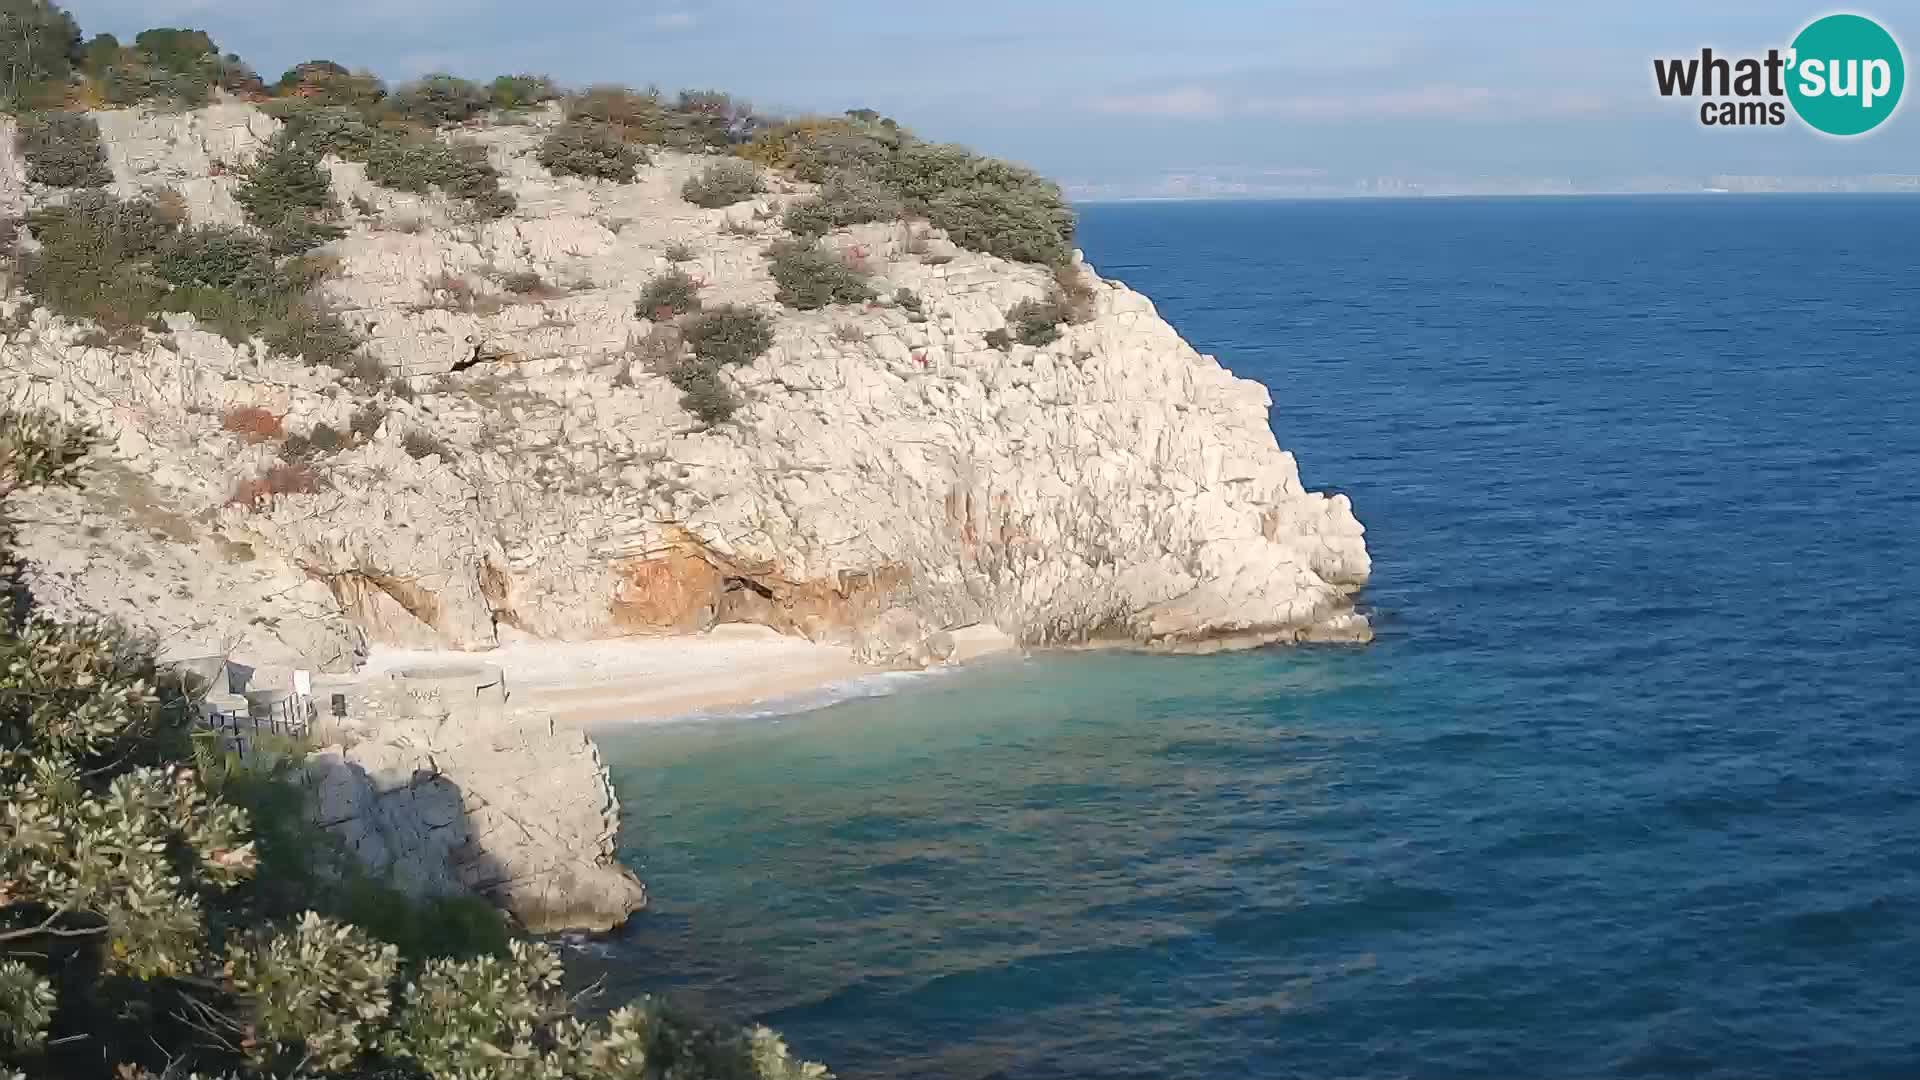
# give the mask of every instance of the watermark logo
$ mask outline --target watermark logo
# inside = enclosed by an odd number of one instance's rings
[[[1882,125],[1897,109],[1905,85],[1903,56],[1892,34],[1874,20],[1855,14],[1833,14],[1816,20],[1801,30],[1786,50],[1771,49],[1762,57],[1727,57],[1703,47],[1699,56],[1653,60],[1655,84],[1662,97],[1700,98],[1699,119],[1706,126],[1780,126],[1786,124],[1789,108],[1803,123],[1828,135],[1844,137],[1861,135]]]

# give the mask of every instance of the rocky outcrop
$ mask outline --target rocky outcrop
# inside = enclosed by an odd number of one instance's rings
[[[520,203],[514,216],[474,225],[443,200],[378,189],[356,164],[330,164],[352,228],[327,250],[340,261],[330,296],[414,396],[391,402],[374,438],[316,464],[319,492],[229,503],[236,482],[267,467],[274,449],[220,430],[226,409],[263,405],[296,432],[322,422],[343,430],[359,403],[330,377],[219,340],[182,317],[136,352],[84,346],[81,330],[35,312],[7,335],[0,396],[102,423],[126,469],[151,478],[207,545],[196,559],[244,549],[309,603],[324,586],[334,618],[379,641],[486,648],[504,625],[551,639],[697,631],[720,622],[753,622],[810,638],[844,641],[889,664],[937,661],[945,629],[989,622],[1029,644],[1130,643],[1192,649],[1368,635],[1352,597],[1370,571],[1362,531],[1346,498],[1308,492],[1268,424],[1269,392],[1190,348],[1143,297],[1081,265],[1093,316],[1045,347],[987,345],[1011,304],[1046,294],[1046,271],[958,249],[923,222],[857,226],[826,241],[871,270],[878,297],[912,290],[919,312],[889,301],[780,315],[772,350],[728,375],[747,402],[732,422],[706,429],[679,406],[679,393],[636,354],[651,324],[634,313],[636,295],[683,244],[707,302],[774,303],[762,248],[780,234],[778,210],[808,189],[773,179],[770,194],[718,211],[686,205],[677,189],[706,159],[661,153],[633,185],[554,177],[532,159],[545,122],[474,130]],[[114,113],[102,118],[120,190],[181,189],[197,221],[237,221],[229,176],[275,122],[245,105],[181,114]],[[221,574],[185,574],[183,606],[246,626],[259,600],[236,604]],[[0,154],[0,195],[34,200],[15,159]],[[508,293],[513,274],[538,276],[547,288]]]
[[[647,903],[644,887],[612,858],[618,819],[614,793],[593,742],[577,731],[555,731],[543,716],[510,714],[498,668],[475,667],[405,671],[351,691],[353,723],[328,727],[334,741],[311,756],[306,766],[310,815],[369,870],[415,896],[478,894],[500,905],[533,932],[611,929]]]

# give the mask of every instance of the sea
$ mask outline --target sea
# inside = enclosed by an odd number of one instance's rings
[[[1375,576],[1361,598],[1379,633],[1374,644],[1180,657],[1117,653],[1031,657],[887,683],[823,708],[612,731],[602,739],[625,814],[620,853],[651,887],[653,908],[593,953],[613,996],[660,991],[714,1014],[766,1023],[844,1078],[1850,1078],[1920,1077],[1920,196],[1694,196],[1114,204],[1083,207],[1080,243],[1098,271],[1146,294],[1195,347],[1272,389],[1272,426],[1312,487],[1349,493],[1366,530]]]

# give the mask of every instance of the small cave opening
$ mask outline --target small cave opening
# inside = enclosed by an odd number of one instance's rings
[[[749,578],[734,576],[725,579],[723,583],[723,592],[749,591],[763,599],[770,600],[774,598],[773,591],[759,582]]]

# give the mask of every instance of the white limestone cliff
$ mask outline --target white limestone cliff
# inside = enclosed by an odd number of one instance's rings
[[[7,337],[3,391],[14,404],[49,406],[105,425],[129,467],[163,487],[173,507],[297,581],[325,583],[340,613],[377,641],[487,648],[502,623],[541,637],[581,639],[751,621],[817,639],[867,640],[887,612],[905,609],[928,632],[988,622],[1032,645],[1113,642],[1192,648],[1366,635],[1350,600],[1369,572],[1362,531],[1345,498],[1307,492],[1267,423],[1268,391],[1191,349],[1140,294],[1094,276],[1095,317],[1044,348],[993,349],[984,340],[1013,302],[1045,295],[1046,271],[955,248],[926,224],[862,225],[827,238],[871,266],[880,296],[908,287],[922,296],[924,319],[888,302],[802,313],[781,309],[773,350],[729,374],[748,403],[731,423],[704,429],[678,405],[679,391],[629,356],[649,327],[633,303],[675,243],[692,247],[705,301],[774,304],[762,249],[779,235],[777,209],[807,189],[773,180],[771,194],[718,211],[686,205],[677,189],[709,159],[661,153],[633,185],[552,176],[532,159],[541,124],[478,129],[520,208],[506,219],[466,225],[444,201],[374,188],[356,164],[332,163],[337,195],[356,204],[329,293],[380,359],[419,391],[395,403],[377,440],[323,461],[323,491],[255,506],[221,506],[237,480],[272,455],[219,430],[225,409],[264,405],[295,432],[322,421],[343,429],[356,401],[331,379],[194,330],[187,318],[137,352],[81,346],[81,331],[38,312]],[[197,221],[238,222],[233,173],[276,122],[244,104],[180,114],[100,113],[119,192],[181,190]],[[0,197],[32,200],[16,160],[0,149]],[[438,437],[451,454],[415,460],[399,444],[410,431]],[[514,297],[499,282],[513,272],[537,273],[554,292]],[[929,656],[923,641],[902,644],[896,657]],[[453,278],[480,298],[434,291]]]

